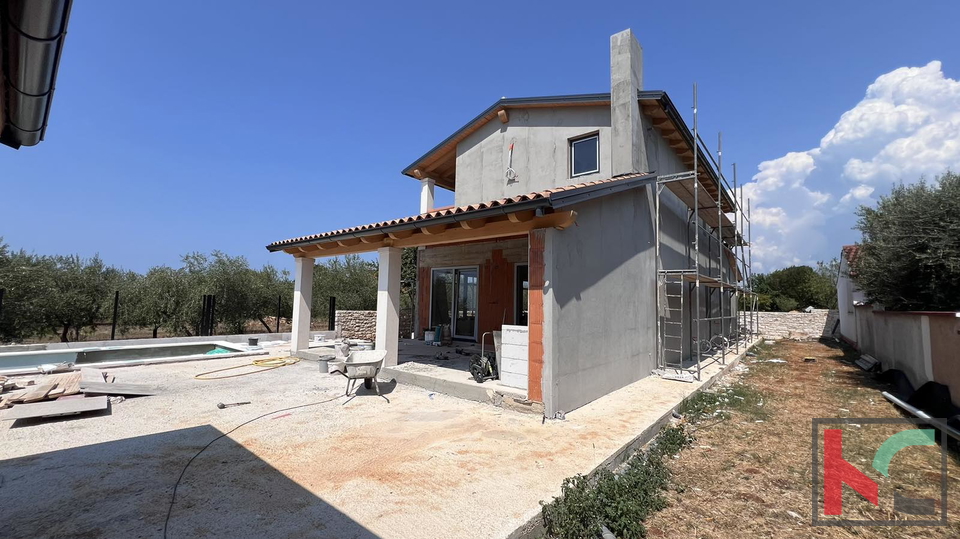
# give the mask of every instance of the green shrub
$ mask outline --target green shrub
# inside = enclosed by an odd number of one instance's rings
[[[548,504],[541,502],[543,519],[548,537],[559,539],[576,539],[601,536],[601,525],[607,526],[618,538],[628,539],[646,537],[646,531],[643,522],[649,515],[666,507],[666,500],[662,493],[668,485],[669,471],[662,459],[676,454],[691,443],[692,439],[681,426],[664,428],[648,452],[634,454],[617,474],[603,467],[590,478],[580,475],[565,479],[562,486],[561,495]]]

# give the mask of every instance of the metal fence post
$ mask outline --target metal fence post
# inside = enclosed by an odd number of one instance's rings
[[[277,317],[276,320],[276,333],[280,333],[280,322],[282,306],[282,295],[278,295]]]
[[[118,310],[120,293],[118,289],[115,293],[114,303],[113,310],[113,315],[111,331],[111,335],[110,339],[114,341],[118,319]]]
[[[329,299],[328,324],[328,331],[335,331],[335,324],[336,302],[336,298],[332,296]]]

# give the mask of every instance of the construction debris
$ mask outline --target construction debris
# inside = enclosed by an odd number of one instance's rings
[[[246,402],[241,402],[225,404],[221,402],[217,404],[217,408],[220,409],[224,409],[228,407],[232,407],[250,404],[252,403],[248,401],[244,401]]]
[[[857,366],[866,371],[871,371],[875,369],[881,363],[871,356],[866,354],[863,354],[854,362]]]
[[[157,392],[155,388],[141,384],[111,383],[114,377],[92,368],[81,368],[80,370],[56,375],[46,375],[34,380],[11,380],[5,377],[0,382],[0,411],[0,420],[10,420],[31,417],[47,417],[76,414],[105,409],[108,404],[107,396],[134,396],[153,395]]]
[[[149,386],[141,384],[112,383],[102,382],[81,382],[80,388],[83,393],[89,395],[109,395],[114,396],[118,395],[135,396],[147,396],[156,394],[156,390]]]
[[[656,369],[651,373],[663,379],[676,381],[689,382],[691,383],[695,381],[695,377],[693,373],[684,371],[661,369]]]
[[[108,401],[106,396],[88,398],[66,399],[18,405],[8,410],[0,411],[0,420],[13,420],[40,417],[48,417],[81,414],[80,413],[103,410],[108,407]]]

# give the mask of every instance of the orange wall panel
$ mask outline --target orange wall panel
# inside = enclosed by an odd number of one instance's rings
[[[528,317],[529,331],[528,364],[528,399],[537,402],[543,402],[542,376],[544,361],[543,336],[544,312],[543,307],[544,269],[544,247],[545,233],[541,229],[529,232],[529,272],[528,276],[529,286],[529,313]]]

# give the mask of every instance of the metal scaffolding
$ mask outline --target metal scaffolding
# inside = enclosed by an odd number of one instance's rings
[[[750,201],[744,207],[742,186],[737,190],[736,165],[733,166],[735,187],[731,190],[722,172],[722,137],[718,135],[718,162],[702,146],[698,131],[697,106],[697,88],[693,85],[693,170],[657,177],[655,199],[657,280],[657,364],[662,374],[701,378],[701,368],[715,362],[725,363],[726,353],[749,345],[757,336],[756,296],[751,287],[751,255]],[[664,189],[671,191],[687,208],[686,225],[683,235],[683,262],[667,268],[664,262],[662,199]],[[705,156],[717,171],[718,182],[702,183],[699,167]]]

